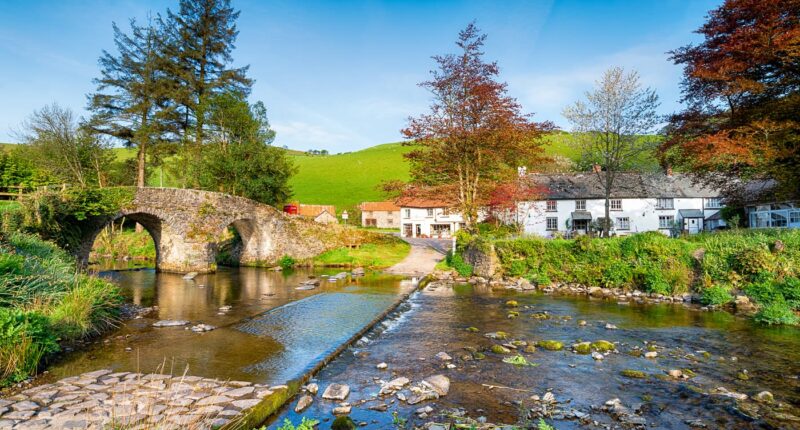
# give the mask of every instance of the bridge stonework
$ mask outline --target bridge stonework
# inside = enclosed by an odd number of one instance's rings
[[[151,234],[156,246],[156,268],[160,271],[185,273],[190,272],[208,273],[216,270],[217,241],[226,228],[233,225],[241,236],[242,244],[239,260],[242,265],[272,264],[285,255],[300,260],[311,258],[335,246],[338,226],[323,226],[310,221],[287,215],[270,206],[244,198],[221,193],[188,189],[166,188],[138,188],[132,202],[115,215],[96,220],[82,240],[77,257],[82,264],[87,264],[92,245],[100,231],[111,222],[124,217],[129,220],[138,222]]]

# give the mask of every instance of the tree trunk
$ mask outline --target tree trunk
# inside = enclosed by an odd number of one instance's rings
[[[146,143],[147,142],[143,141],[139,143],[139,148],[137,160],[137,188],[141,188],[145,187],[145,175],[146,171],[145,167],[146,159]],[[136,233],[140,233],[144,230],[142,224],[136,223],[135,229]]]

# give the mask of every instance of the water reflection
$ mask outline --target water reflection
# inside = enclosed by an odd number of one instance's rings
[[[166,362],[166,370],[181,374],[188,365],[189,374],[226,379],[234,379],[270,383],[281,383],[313,364],[319,354],[330,349],[329,345],[310,343],[294,330],[298,322],[324,324],[330,340],[346,339],[366,324],[400,294],[412,287],[399,278],[375,275],[331,282],[321,277],[321,285],[312,291],[295,289],[303,280],[337,272],[329,270],[300,270],[276,272],[258,268],[224,268],[213,274],[199,275],[193,280],[186,280],[179,274],[158,273],[151,269],[101,272],[120,285],[127,300],[139,306],[155,308],[146,317],[129,321],[87,349],[69,355],[50,371],[56,378],[102,368],[111,368],[117,371],[155,371]],[[335,304],[324,300],[304,306],[294,306],[280,312],[284,324],[277,326],[261,326],[257,332],[248,332],[235,328],[243,321],[251,321],[287,304],[319,295],[336,297]],[[185,327],[152,328],[152,324],[159,320],[188,320],[192,324]],[[208,333],[194,333],[188,327],[199,322],[219,327]]]

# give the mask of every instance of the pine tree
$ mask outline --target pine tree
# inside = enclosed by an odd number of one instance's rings
[[[88,124],[95,131],[121,140],[125,145],[138,148],[136,186],[145,187],[147,155],[150,147],[168,139],[176,121],[174,104],[169,101],[174,92],[173,81],[167,79],[164,71],[163,40],[155,26],[140,26],[132,19],[130,23],[131,30],[130,34],[123,33],[117,25],[113,24],[115,45],[118,52],[114,54],[104,51],[99,60],[102,76],[95,80],[97,91],[89,96],[89,109],[94,113]]]
[[[188,146],[189,164],[193,165],[199,158],[204,139],[204,135],[208,126],[209,102],[215,94],[232,91],[247,95],[253,82],[246,76],[248,66],[237,68],[231,67],[234,44],[238,34],[235,22],[240,13],[231,7],[230,0],[180,0],[178,12],[167,11],[167,20],[162,21],[162,25],[170,34],[167,54],[170,58],[170,72],[179,89],[175,101],[181,106],[182,126],[184,130],[184,141]]]

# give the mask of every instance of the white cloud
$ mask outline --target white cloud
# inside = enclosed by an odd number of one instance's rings
[[[281,146],[285,144],[294,149],[324,149],[338,146],[343,143],[349,143],[353,141],[353,137],[350,133],[328,129],[320,125],[295,120],[293,121],[272,123],[272,127],[277,133],[275,144]]]

